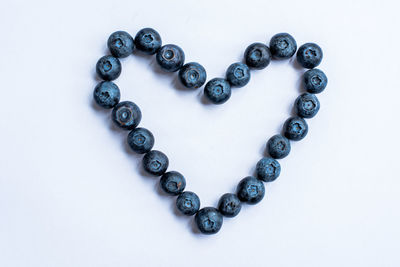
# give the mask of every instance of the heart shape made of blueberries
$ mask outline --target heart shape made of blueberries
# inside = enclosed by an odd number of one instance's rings
[[[125,31],[114,32],[109,38],[107,44],[111,55],[101,56],[96,65],[96,71],[99,77],[104,80],[97,84],[93,93],[95,102],[100,106],[106,109],[112,109],[112,120],[119,128],[130,131],[127,137],[127,142],[133,151],[144,156],[142,161],[144,170],[148,173],[160,177],[160,186],[164,192],[172,196],[176,196],[176,207],[182,213],[189,216],[195,215],[195,222],[200,232],[204,234],[215,234],[221,229],[223,222],[223,217],[235,217],[241,211],[242,203],[255,204],[263,199],[265,192],[264,182],[271,182],[277,179],[280,174],[281,168],[277,160],[286,157],[291,151],[290,141],[299,141],[307,135],[308,126],[305,120],[314,117],[319,110],[320,104],[315,94],[321,93],[326,87],[328,80],[324,72],[315,68],[321,63],[323,56],[322,49],[315,43],[305,43],[297,49],[297,44],[294,38],[287,33],[280,33],[273,36],[268,46],[262,43],[254,43],[248,46],[244,53],[244,62],[234,63],[228,67],[225,78],[214,78],[206,83],[207,75],[203,66],[196,62],[185,63],[185,55],[182,49],[177,45],[169,44],[162,46],[162,41],[158,32],[151,28],[144,28],[138,32],[134,39]],[[156,55],[156,61],[165,72],[178,72],[179,79],[184,87],[196,89],[202,87],[205,83],[204,94],[209,101],[214,104],[224,104],[231,96],[231,87],[243,87],[249,82],[251,75],[251,70],[260,70],[266,68],[272,60],[283,60],[291,58],[297,52],[296,57],[298,64],[309,70],[303,74],[303,85],[306,92],[300,95],[295,102],[295,108],[297,115],[286,120],[283,126],[283,135],[277,134],[269,139],[266,145],[269,156],[260,159],[256,166],[255,176],[249,176],[242,179],[239,183],[235,193],[227,193],[221,196],[217,207],[204,207],[200,209],[200,198],[193,192],[185,191],[186,181],[183,175],[176,171],[168,171],[169,159],[163,152],[153,149],[155,141],[153,134],[147,129],[138,127],[142,117],[141,109],[134,103],[129,101],[120,102],[120,91],[117,85],[111,81],[119,77],[122,69],[120,59],[130,56],[136,49],[147,55]]]

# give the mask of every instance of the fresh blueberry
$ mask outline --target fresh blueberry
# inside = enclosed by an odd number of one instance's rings
[[[183,192],[184,188],[185,190],[186,182],[184,176],[178,172],[174,171],[169,171],[171,172],[167,172],[161,177],[160,181],[160,185],[163,191],[168,194],[173,195],[178,195]]]
[[[273,136],[268,140],[267,145],[267,149],[270,156],[276,159],[281,159],[287,156],[290,152],[291,148],[289,140],[283,136],[278,134]]]
[[[134,45],[134,41],[131,35],[128,33],[124,31],[119,31],[112,33],[108,40],[107,44],[110,51],[112,55],[118,58],[124,58],[130,55],[133,51],[135,47]]]
[[[263,69],[267,67],[270,63],[272,55],[271,54],[270,50],[267,45],[260,43],[254,43],[247,47],[245,51],[244,55],[246,63],[249,67],[256,69]]]
[[[204,89],[204,93],[205,95],[212,103],[217,104],[221,104],[225,102],[230,98],[231,94],[231,87],[228,81],[222,78],[214,78],[207,83]]]
[[[222,196],[221,197],[218,203],[218,208],[221,214],[227,217],[235,217],[240,212],[241,208],[241,203],[238,197],[234,194],[230,193],[227,193]]]
[[[195,217],[195,221],[197,226],[201,233],[206,234],[214,234],[218,232],[221,228],[223,223],[223,217],[220,212],[216,209],[212,207],[205,207],[198,211]]]
[[[295,40],[290,34],[286,33],[278,33],[271,38],[270,43],[270,49],[271,53],[275,58],[280,59],[287,59],[292,57],[295,53],[297,48],[297,44]]]
[[[119,103],[120,99],[120,91],[117,85],[112,82],[107,81],[103,81],[96,85],[93,95],[95,100],[97,104],[104,108],[108,109],[112,108]]]
[[[185,60],[185,55],[183,51],[179,46],[171,44],[166,44],[168,45],[165,45],[157,52],[156,59],[161,68],[166,71],[171,72],[175,72],[179,70],[183,65]]]
[[[144,128],[136,128],[129,133],[127,139],[128,144],[134,152],[141,154],[147,153],[148,152],[153,148],[154,144],[154,137],[152,133],[148,130]]]
[[[258,162],[256,166],[256,170],[257,178],[265,182],[271,182],[275,180],[280,174],[281,168],[279,162],[272,158],[266,157],[264,158],[263,158]]]
[[[153,175],[160,176],[165,173],[168,167],[169,163],[168,157],[163,153],[159,151],[155,150],[151,150],[150,152],[146,153],[144,157],[143,158],[143,166],[144,170]]]
[[[116,125],[123,129],[130,130],[131,130],[137,127],[141,120],[142,116],[140,109],[135,103],[128,101],[123,101],[125,102],[121,102],[115,106],[112,112],[112,119]]]
[[[289,139],[291,140],[298,141],[302,139],[307,135],[308,131],[308,126],[305,120],[299,117],[292,117],[288,119],[287,119],[283,127],[284,131],[284,135]]]
[[[102,56],[98,61],[96,65],[96,71],[99,76],[104,80],[110,81],[114,80],[120,76],[122,67],[120,62],[119,59],[112,56]]]
[[[196,214],[200,207],[200,200],[198,196],[194,193],[189,191],[185,191],[179,195],[176,201],[176,205],[177,209],[185,215],[191,216],[192,215]]]
[[[203,66],[198,63],[194,62],[192,62],[184,65],[179,71],[179,78],[181,82],[185,87],[190,88],[197,88],[201,87],[205,83],[207,76],[206,71]]]
[[[265,188],[263,182],[256,178],[252,176],[249,176],[241,180],[237,187],[237,195],[239,199],[243,202],[250,204],[255,204],[261,201],[263,198],[265,194]]]
[[[326,88],[328,80],[326,74],[325,76],[324,72],[318,69],[312,69],[307,71],[306,71],[303,76],[303,83],[306,90],[310,93],[312,93],[317,94],[322,92]]]
[[[300,47],[297,53],[297,60],[300,65],[305,68],[312,69],[318,66],[321,62],[323,57],[323,53],[322,50],[317,44],[313,43],[306,43]]]
[[[299,116],[303,118],[311,118],[315,116],[318,112],[320,108],[320,104],[318,98],[313,94],[308,93],[304,93],[297,98],[295,102],[295,105],[298,116]]]
[[[246,85],[249,82],[250,78],[250,71],[249,67],[245,64],[238,62],[239,63],[235,63],[231,64],[227,70],[226,74],[226,78],[228,82],[229,82],[231,86],[242,87]]]
[[[135,37],[134,41],[137,49],[147,54],[151,55],[156,53],[160,48],[162,44],[162,41],[160,36],[158,32],[151,28],[145,28],[141,30],[140,30]]]

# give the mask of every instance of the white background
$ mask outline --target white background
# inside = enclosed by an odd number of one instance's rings
[[[1,89],[0,124],[0,267],[89,266],[316,266],[400,266],[400,186],[399,151],[400,49],[398,1],[336,0],[268,1],[264,0],[140,1],[3,1],[0,5]],[[245,48],[253,42],[267,42],[277,32],[290,32],[300,45],[306,42],[316,42],[323,48],[324,58],[320,68],[326,72],[329,82],[327,89],[320,95],[321,111],[309,121],[310,131],[304,141],[293,143],[290,156],[281,161],[282,175],[273,183],[266,185],[266,197],[256,206],[245,205],[235,219],[226,219],[220,232],[212,237],[195,233],[191,218],[179,216],[174,208],[174,199],[159,192],[158,179],[143,174],[138,156],[130,152],[125,143],[126,133],[115,128],[110,121],[109,113],[94,106],[92,93],[97,81],[94,69],[97,59],[106,53],[106,40],[113,31],[126,30],[133,35],[144,26],[159,30],[164,43],[175,43],[184,49],[187,61],[198,61],[206,68],[209,78],[223,76],[229,64],[241,60]],[[122,99],[137,102],[143,113],[142,126],[151,129],[156,138],[155,148],[164,151],[170,158],[170,170],[179,170],[187,178],[187,189],[200,195],[202,206],[215,206],[220,195],[234,190],[239,180],[253,173],[256,162],[263,156],[266,140],[280,130],[300,92],[300,78],[303,70],[294,67],[294,61],[272,62],[267,69],[252,72],[251,81],[245,88],[234,89],[231,99],[222,106],[204,105],[201,100],[202,90],[183,91],[174,74],[162,73],[152,57],[136,55],[123,60],[123,73],[116,82],[121,89]]]

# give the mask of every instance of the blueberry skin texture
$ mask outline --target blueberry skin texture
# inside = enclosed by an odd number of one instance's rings
[[[121,102],[115,106],[112,112],[112,119],[117,126],[123,129],[127,130],[131,130],[137,127],[141,120],[142,116],[140,109],[135,103],[128,101],[123,101],[125,102]]]
[[[186,181],[183,175],[178,172],[174,171],[169,171],[171,172],[167,172],[161,177],[160,182],[160,186],[164,192],[170,195],[177,195],[181,194],[184,190],[186,185]]]
[[[195,221],[197,226],[201,233],[210,235],[211,234],[215,234],[221,229],[223,222],[223,217],[220,212],[216,209],[212,207],[205,207],[198,211],[195,217]]]
[[[267,45],[260,43],[254,43],[249,46],[246,49],[244,54],[246,65],[252,68],[260,70],[266,68],[270,63],[272,56],[270,50]]]
[[[175,72],[179,70],[183,65],[185,60],[185,55],[183,51],[179,46],[172,44],[168,44],[166,45],[165,45],[157,52],[156,59],[158,63],[162,69],[168,72]]]
[[[135,47],[133,38],[130,34],[124,31],[117,31],[110,35],[110,36],[107,42],[107,45],[111,53],[114,57],[120,58],[124,58],[128,56],[133,52]]]
[[[103,81],[96,85],[93,95],[95,102],[100,106],[104,108],[108,109],[112,108],[119,103],[120,99],[120,91],[117,85],[112,82],[108,81]]]
[[[318,98],[313,94],[308,93],[304,93],[297,98],[295,102],[295,106],[298,117],[299,116],[303,118],[311,118],[315,116],[318,112],[320,108],[320,104]]]
[[[191,216],[195,214],[199,210],[200,206],[200,200],[198,196],[194,193],[189,191],[185,191],[179,195],[176,201],[176,205],[177,209],[185,215]]]
[[[321,62],[323,57],[323,53],[322,50],[317,44],[313,43],[306,43],[300,47],[297,53],[297,60],[300,65],[305,68],[312,69],[318,66]]]
[[[261,201],[263,198],[265,194],[265,188],[263,182],[256,178],[252,176],[249,176],[241,180],[237,187],[237,195],[240,200],[248,204],[255,204]]]
[[[267,150],[270,156],[275,159],[281,159],[287,156],[290,152],[291,148],[289,140],[285,137],[279,134],[273,136],[268,140],[267,145]]]
[[[144,170],[149,173],[153,175],[159,176],[163,175],[166,171],[168,167],[169,163],[169,159],[168,158],[165,154],[160,151],[155,150],[151,150],[151,151],[145,154],[142,161]]]
[[[206,71],[203,66],[198,63],[194,62],[192,62],[185,64],[179,71],[179,78],[181,83],[187,88],[191,88],[195,89],[199,88],[205,84],[207,77]]]
[[[97,73],[103,80],[110,81],[114,80],[120,76],[122,68],[121,63],[118,58],[111,56],[102,56],[98,61],[96,65],[96,71]]]
[[[287,119],[283,126],[285,138],[286,137],[289,139],[294,141],[298,141],[302,139],[307,135],[308,131],[308,126],[306,122],[303,118],[297,117],[290,117],[292,118]]]
[[[147,129],[143,128],[136,128],[129,133],[127,137],[127,142],[133,151],[137,153],[142,154],[149,152],[153,148],[154,144],[154,137],[152,133]]]
[[[152,55],[156,53],[160,48],[162,44],[162,41],[160,36],[158,32],[155,30],[151,28],[145,28],[141,30],[136,34],[134,41],[135,44],[137,49],[145,53],[145,54]]]
[[[312,93],[317,94],[322,92],[326,88],[328,80],[327,77],[324,72],[318,69],[313,69],[309,70],[303,74],[303,84],[305,89],[310,93]]]
[[[212,103],[217,104],[222,104],[224,103],[230,98],[231,94],[231,87],[228,81],[222,78],[214,78],[207,83],[204,89],[204,93],[205,95]]]
[[[295,40],[290,34],[286,33],[278,33],[271,38],[270,43],[270,50],[273,57],[279,59],[287,59],[292,57],[295,53],[297,49],[297,44]]]
[[[230,193],[227,193],[222,196],[221,197],[218,203],[218,209],[222,215],[226,216],[227,217],[234,217],[238,215],[241,209],[241,203],[238,197],[234,194]]]
[[[275,180],[279,177],[281,169],[281,167],[278,161],[272,158],[266,157],[264,158],[263,158],[257,163],[256,168],[256,174],[257,178],[265,182],[271,182]]]
[[[226,74],[226,78],[228,82],[229,82],[231,86],[242,87],[246,85],[249,81],[251,76],[249,67],[245,64],[238,62],[230,65],[227,70]]]

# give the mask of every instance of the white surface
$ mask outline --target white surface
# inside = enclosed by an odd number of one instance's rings
[[[399,266],[400,215],[399,120],[399,8],[398,1],[209,1],[98,1],[2,1],[0,11],[1,74],[0,193],[0,267],[39,266],[283,266]],[[320,67],[329,77],[328,89],[318,96],[322,107],[318,115],[309,121],[310,131],[305,140],[293,144],[290,156],[281,161],[282,173],[277,181],[266,186],[266,197],[259,205],[244,207],[237,218],[225,220],[221,232],[214,236],[203,236],[193,232],[190,219],[175,215],[173,199],[159,194],[157,179],[141,175],[139,157],[129,152],[124,142],[126,133],[112,128],[108,113],[95,108],[91,94],[96,83],[94,68],[97,59],[106,52],[106,40],[111,32],[122,29],[134,34],[145,25],[158,29],[165,43],[175,43],[183,47],[188,61],[197,61],[204,65],[210,78],[223,75],[228,65],[241,59],[246,46],[255,41],[267,42],[276,32],[289,31],[300,44],[311,41],[321,44],[325,57]],[[170,167],[183,173],[187,179],[187,189],[198,193],[204,206],[215,205],[220,195],[233,190],[240,179],[252,173],[269,137],[277,133],[288,116],[299,91],[300,70],[295,69],[292,62],[274,62],[265,70],[252,72],[252,79],[246,87],[234,90],[232,98],[221,107],[201,104],[201,90],[188,92],[176,89],[176,75],[162,75],[150,57],[131,56],[123,61],[123,73],[116,82],[122,90],[122,99],[135,101],[143,111],[142,126],[151,129],[156,137],[156,148],[165,152],[170,158]]]

